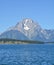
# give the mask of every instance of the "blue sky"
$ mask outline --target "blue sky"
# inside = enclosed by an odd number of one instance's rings
[[[0,32],[2,32],[9,28],[9,27],[13,26],[19,21],[20,21],[25,18],[29,18],[33,19],[33,20],[38,22],[41,26],[42,28],[47,29],[54,29],[54,0],[0,0]]]

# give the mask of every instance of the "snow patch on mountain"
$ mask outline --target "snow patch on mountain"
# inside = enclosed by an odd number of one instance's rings
[[[25,22],[24,27],[24,29],[27,30],[31,29],[26,25],[26,24]],[[27,21],[26,20],[26,22],[27,22]]]
[[[24,26],[25,31],[26,30],[27,30],[31,29],[27,26]]]

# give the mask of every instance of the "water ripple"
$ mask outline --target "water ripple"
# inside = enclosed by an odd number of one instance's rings
[[[54,52],[51,51],[52,49],[49,51],[49,49],[47,50],[46,46],[45,49],[40,48],[42,49],[38,48],[37,50],[35,45],[35,49],[33,51],[32,47],[25,47],[21,49],[17,48],[18,49],[14,48],[16,49],[7,49],[9,48],[5,49],[0,49],[0,65],[54,65]],[[34,47],[33,46],[33,48],[34,48]]]

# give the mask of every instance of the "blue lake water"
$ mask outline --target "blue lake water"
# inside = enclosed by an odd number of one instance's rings
[[[0,46],[0,65],[54,65],[54,44],[12,44],[10,45],[6,44],[8,45],[4,44],[6,45],[3,44],[1,45]]]

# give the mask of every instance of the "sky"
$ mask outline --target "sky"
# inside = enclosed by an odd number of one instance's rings
[[[44,29],[54,29],[54,0],[0,0],[0,32],[4,32],[5,31],[10,27],[16,25],[17,23],[18,22],[24,19],[25,18],[30,18],[36,22],[38,22],[40,26]]]

